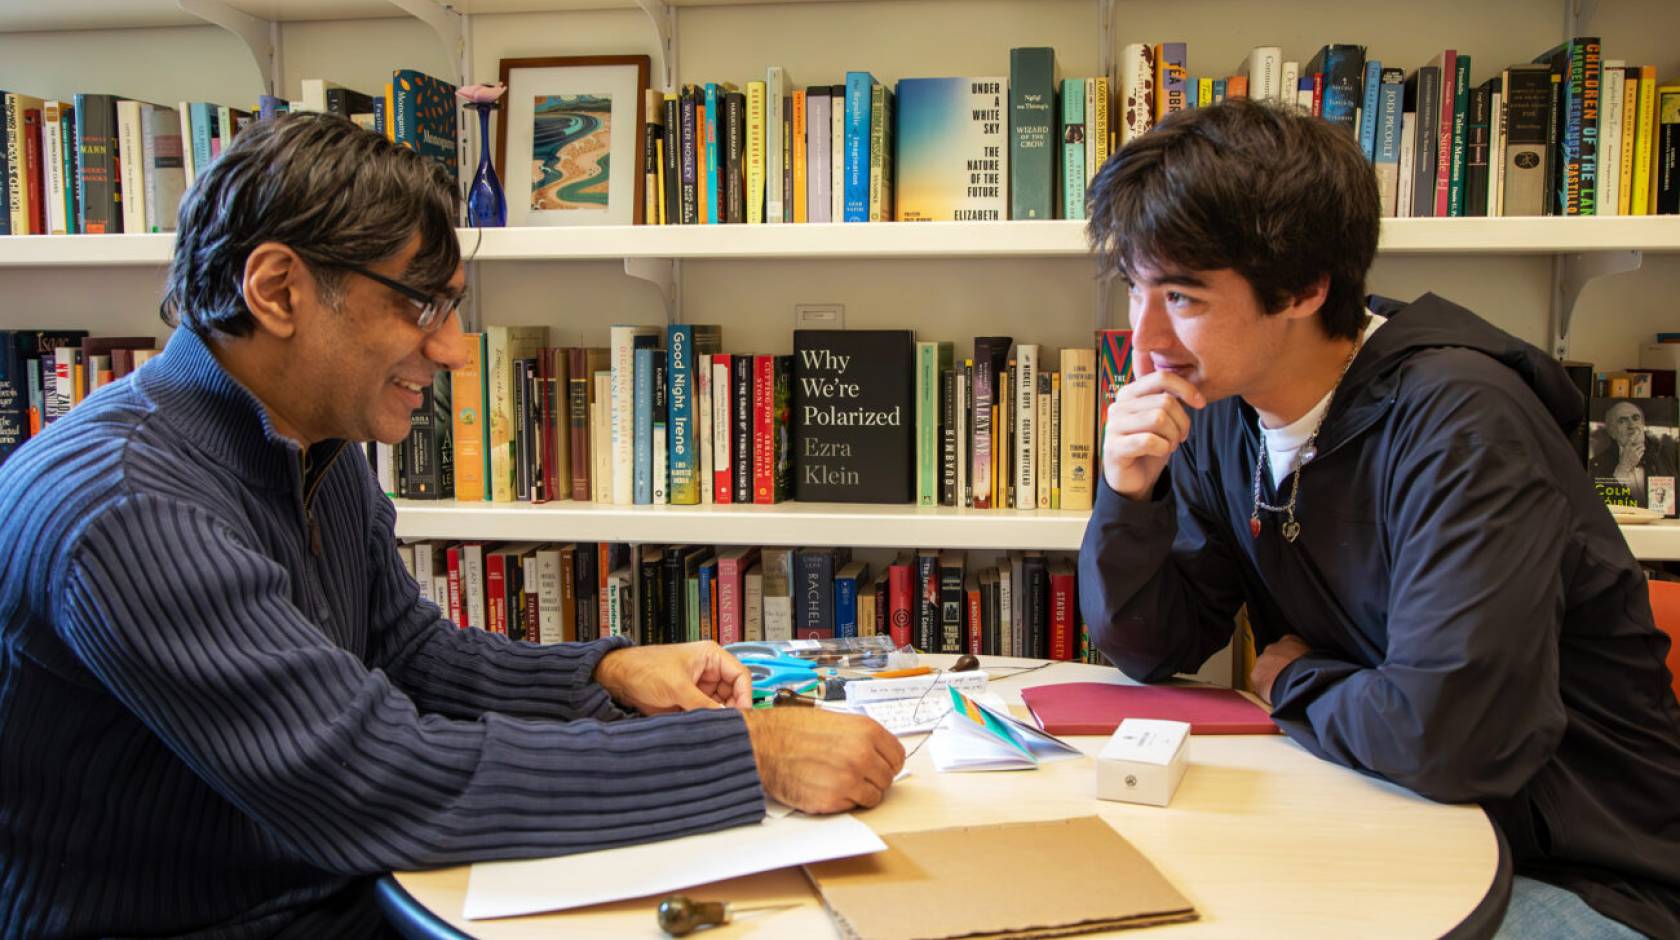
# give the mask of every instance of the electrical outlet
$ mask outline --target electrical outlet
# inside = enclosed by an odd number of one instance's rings
[[[844,304],[816,304],[796,304],[794,308],[796,329],[831,329],[836,330],[844,328]]]

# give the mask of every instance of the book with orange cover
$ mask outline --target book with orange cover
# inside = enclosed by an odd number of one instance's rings
[[[1049,733],[1060,735],[1110,735],[1124,718],[1143,718],[1189,722],[1192,734],[1273,734],[1281,732],[1266,711],[1236,691],[1227,689],[1156,685],[1147,686],[1086,682],[1039,686],[1022,691],[1022,698],[1039,726]]]

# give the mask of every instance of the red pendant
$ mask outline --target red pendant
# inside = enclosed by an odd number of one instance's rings
[[[1256,539],[1260,536],[1261,530],[1261,521],[1256,517],[1250,517],[1249,526],[1252,538]]]

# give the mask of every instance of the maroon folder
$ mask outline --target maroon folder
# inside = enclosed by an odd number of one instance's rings
[[[1175,686],[1137,686],[1085,682],[1038,686],[1021,691],[1022,697],[1040,727],[1049,733],[1060,735],[1110,735],[1124,718],[1140,718],[1174,720],[1190,723],[1192,734],[1275,734],[1281,731],[1265,711],[1234,690]]]

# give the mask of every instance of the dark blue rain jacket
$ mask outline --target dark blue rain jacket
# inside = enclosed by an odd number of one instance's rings
[[[1153,681],[1196,669],[1230,640],[1235,612],[1246,603],[1258,649],[1293,632],[1313,650],[1283,669],[1273,686],[1274,717],[1292,739],[1316,755],[1446,802],[1479,802],[1506,837],[1518,872],[1577,891],[1597,910],[1655,937],[1680,937],[1680,710],[1664,662],[1669,640],[1654,627],[1643,575],[1565,435],[1583,417],[1583,401],[1555,360],[1452,303],[1427,294],[1409,306],[1373,297],[1370,308],[1388,318],[1354,360],[1319,432],[1317,458],[1301,469],[1298,541],[1281,537],[1279,515],[1262,513],[1262,535],[1250,536],[1253,475],[1262,441],[1253,408],[1234,397],[1192,414],[1192,430],[1148,502],[1126,501],[1102,483],[1080,558],[1080,602],[1095,645],[1132,679]],[[1292,479],[1274,487],[1268,472],[1261,481],[1261,500],[1282,506]]]

